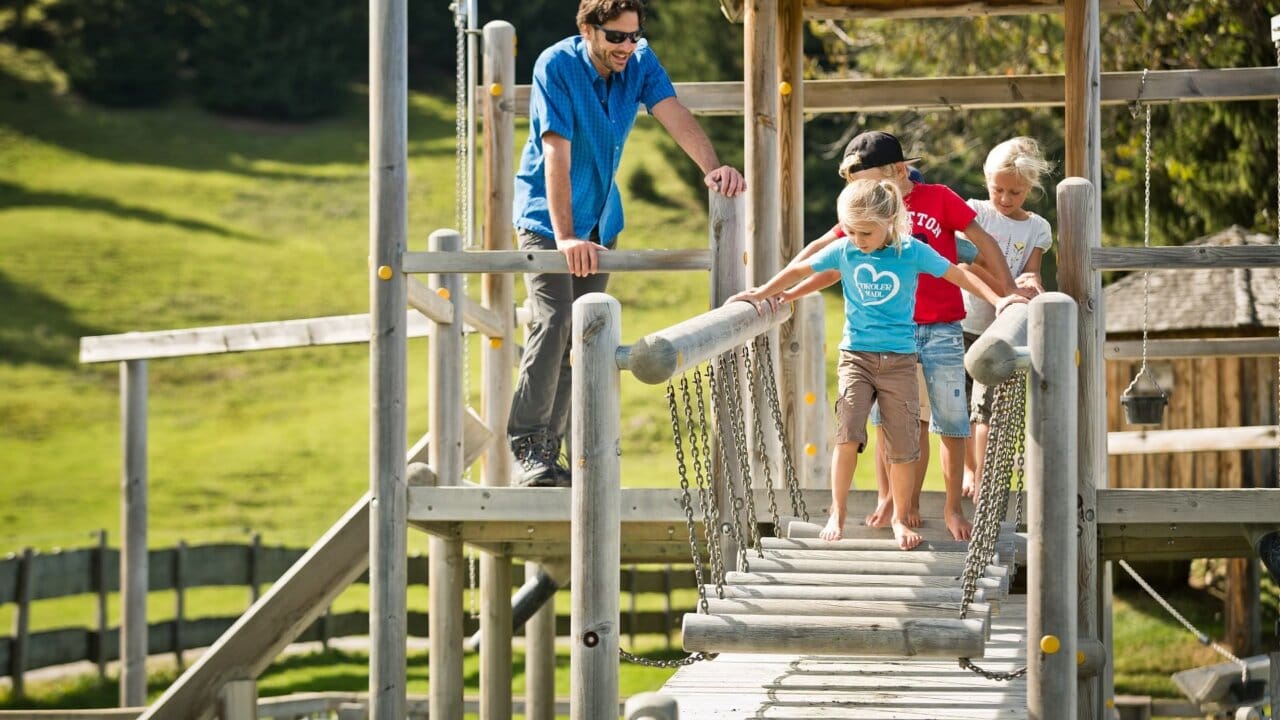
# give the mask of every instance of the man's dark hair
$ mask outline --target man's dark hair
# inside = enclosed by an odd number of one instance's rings
[[[587,25],[601,25],[618,17],[625,12],[636,12],[641,27],[643,27],[645,19],[645,7],[642,0],[581,0],[577,14],[576,21],[578,26]]]

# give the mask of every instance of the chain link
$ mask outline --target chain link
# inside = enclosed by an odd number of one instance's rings
[[[743,351],[744,364],[751,406],[751,413],[757,460],[764,475],[763,483],[767,491],[768,503],[775,536],[779,535],[781,525],[774,488],[771,463],[768,455],[763,427],[760,418],[760,409],[763,403],[761,396],[763,378],[757,383],[753,366],[760,364],[760,350],[757,343],[749,347],[744,346]],[[768,355],[767,346],[763,354]]]
[[[1144,248],[1150,248],[1150,211],[1151,189],[1151,106],[1145,103],[1142,107],[1144,114],[1144,191],[1143,238]],[[1145,374],[1151,382],[1155,382],[1148,369],[1148,337],[1149,301],[1149,271],[1143,270],[1143,310],[1141,363],[1139,370],[1123,394],[1128,395],[1135,387]],[[1139,94],[1139,98],[1145,86],[1148,70],[1144,68]]]
[[[698,423],[702,464],[705,474],[705,488],[700,480],[699,490],[704,514],[704,534],[709,553],[718,599],[724,599],[723,588],[725,577],[725,569],[721,539],[724,535],[719,530],[720,520],[719,495],[716,490],[712,462],[702,376],[699,369],[695,368],[694,375],[695,389],[698,412]],[[708,364],[708,383],[713,381]]]
[[[622,660],[635,664],[655,668],[672,669],[691,665],[704,660],[713,660],[718,657],[718,653],[706,653],[699,651],[682,658],[666,660],[656,660],[635,655],[620,647],[619,655]]]
[[[735,440],[735,451],[739,459],[740,479],[746,512],[746,535],[749,545],[743,547],[754,548],[761,557],[762,551],[759,541],[758,522],[755,508],[750,465],[750,453],[747,438],[742,400],[742,383],[738,368],[738,351],[736,347],[721,357],[729,356],[727,377],[731,378],[726,400],[730,408]],[[742,562],[744,572],[750,572],[744,554]],[[743,521],[736,512],[734,519],[735,524]]]
[[[785,485],[789,495],[792,513],[806,522],[810,521],[809,516],[800,486],[790,446],[786,441],[786,432],[781,410],[772,355],[767,348],[767,336],[759,335],[755,343],[766,346],[763,355],[765,367],[762,373],[765,380],[767,398],[776,432],[780,442],[784,466]],[[775,533],[780,533],[781,529],[776,527]]]
[[[725,355],[721,355],[715,359],[720,371],[710,373],[713,395],[720,399],[714,406],[714,413],[718,454],[722,470],[722,486],[728,501],[728,509],[730,516],[725,528],[717,527],[716,532],[722,535],[728,533],[732,535],[736,548],[746,547],[740,518],[743,508],[743,500],[738,494],[738,488],[732,481],[729,448],[735,448],[740,462],[745,458],[745,452],[739,449],[736,424],[731,417],[734,413],[732,404],[728,398],[731,394]],[[737,558],[728,558],[729,563],[741,561],[743,571],[750,571],[744,555]]]
[[[1023,512],[1026,388],[1028,375],[1024,371],[1015,373],[1009,379],[992,389],[992,413],[988,443],[984,459],[983,472],[979,482],[977,507],[974,519],[974,530],[967,553],[962,582],[962,600],[960,618],[966,618],[977,589],[977,580],[994,558],[1002,521],[1007,517],[1011,478],[1016,478],[1017,503],[1016,522],[1021,525]],[[962,657],[958,660],[960,668],[970,670],[989,680],[1007,682],[1027,674],[1026,666],[1008,672],[987,670]]]

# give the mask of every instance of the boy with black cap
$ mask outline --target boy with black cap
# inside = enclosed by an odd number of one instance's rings
[[[965,315],[962,297],[956,286],[932,277],[921,277],[917,289],[915,311],[917,356],[923,376],[921,399],[921,457],[914,467],[916,479],[912,507],[905,513],[912,528],[920,525],[919,496],[928,462],[928,431],[940,435],[946,496],[944,521],[955,540],[969,540],[972,525],[966,520],[961,503],[965,443],[970,433],[968,403],[964,387],[963,334],[960,324]],[[999,283],[992,288],[1003,295],[1018,291],[994,239],[976,221],[976,214],[961,197],[944,185],[915,182],[909,176],[908,164],[921,158],[906,158],[898,139],[890,133],[871,131],[855,136],[846,147],[838,173],[849,182],[862,179],[888,179],[898,184],[911,218],[912,234],[954,264],[957,260],[956,232],[961,231],[979,248],[977,263]],[[893,514],[887,472],[877,452],[878,506],[866,519],[868,526],[885,527]],[[819,273],[796,287],[796,295],[814,291],[838,282],[838,274]],[[839,225],[803,249],[792,263],[805,259],[844,234]],[[872,412],[872,423],[879,425],[878,412]]]

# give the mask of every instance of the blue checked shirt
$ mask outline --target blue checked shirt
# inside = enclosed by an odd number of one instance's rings
[[[635,120],[640,103],[649,108],[676,94],[669,77],[646,41],[642,39],[623,72],[614,74],[611,82],[607,82],[592,65],[584,39],[579,35],[562,40],[544,51],[535,63],[530,104],[530,131],[515,178],[514,219],[515,226],[554,239],[547,200],[543,135],[552,131],[571,142],[570,180],[572,188],[573,228],[576,238],[587,239],[595,229],[602,245],[613,246],[624,224],[620,195],[615,180],[624,147]]]

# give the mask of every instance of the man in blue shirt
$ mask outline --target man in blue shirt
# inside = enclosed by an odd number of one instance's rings
[[[705,185],[732,198],[746,189],[740,171],[720,164],[715,150],[691,113],[678,100],[668,75],[642,35],[645,10],[642,0],[581,0],[576,19],[580,34],[562,40],[542,53],[535,64],[530,102],[530,132],[515,179],[514,222],[521,249],[559,250],[565,255],[569,272],[525,275],[533,313],[512,404],[507,434],[522,469],[520,484],[530,486],[568,486],[569,470],[558,460],[570,410],[570,377],[571,305],[578,296],[606,289],[608,275],[598,273],[598,254],[614,246],[625,224],[616,179],[623,148],[642,103],[705,174]]]

